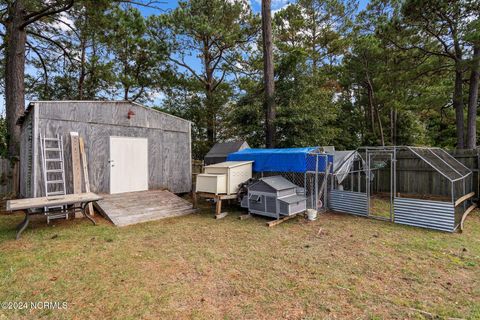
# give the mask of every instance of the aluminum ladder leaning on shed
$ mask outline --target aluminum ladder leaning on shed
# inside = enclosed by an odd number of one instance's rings
[[[63,142],[63,138],[57,134],[57,136],[53,138],[48,138],[40,134],[40,142],[42,158],[42,166],[45,194],[46,197],[66,195],[64,161]],[[66,210],[49,214],[48,209],[67,209],[63,206],[56,206],[54,207],[45,207],[45,213],[47,217],[47,223],[54,219],[68,218],[68,214]]]

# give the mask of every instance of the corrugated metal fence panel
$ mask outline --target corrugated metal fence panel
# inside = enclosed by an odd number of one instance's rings
[[[368,212],[368,204],[367,197],[366,193],[346,191],[334,190],[329,191],[329,200],[328,205],[331,210],[348,213],[359,215],[366,216]]]
[[[407,198],[394,198],[394,222],[396,223],[439,230],[453,232],[455,228],[454,215],[454,207],[453,203]]]
[[[6,197],[6,196],[10,195],[13,191],[13,178],[12,180],[13,170],[10,161],[6,159],[0,158],[0,198]]]

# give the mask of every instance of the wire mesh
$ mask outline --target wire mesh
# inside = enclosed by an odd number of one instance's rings
[[[470,174],[470,170],[467,169],[459,162],[453,157],[447,153],[440,149],[431,148],[407,147],[411,151],[428,164],[435,170],[444,176],[451,181],[463,178]]]
[[[330,183],[325,182],[325,165],[322,172],[322,161],[328,162],[328,155],[324,153],[311,153],[306,156],[305,163],[309,171],[305,172],[257,172],[254,177],[259,178],[273,176],[282,176],[299,187],[298,193],[306,197],[306,201],[307,209],[314,209],[321,212],[326,211],[327,201],[327,194]]]

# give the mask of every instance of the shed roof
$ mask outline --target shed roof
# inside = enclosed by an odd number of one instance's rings
[[[206,155],[205,157],[225,157],[229,154],[249,147],[246,141],[240,140],[238,141],[219,142],[214,145]]]
[[[265,183],[277,191],[282,190],[293,188],[297,188],[298,186],[294,184],[285,178],[281,176],[273,176],[269,177],[264,177],[259,180]]]
[[[139,107],[143,108],[149,112],[162,114],[166,116],[174,118],[184,122],[191,123],[191,121],[187,120],[171,114],[149,107],[143,105],[133,101],[123,100],[56,100],[52,101],[42,100],[35,101],[31,101],[28,105],[22,116],[18,119],[17,124],[22,125],[26,117],[32,110],[36,104],[49,103],[49,104],[54,103],[62,104],[62,103],[66,104],[79,103],[87,104],[88,103],[105,104],[124,103],[133,105]]]

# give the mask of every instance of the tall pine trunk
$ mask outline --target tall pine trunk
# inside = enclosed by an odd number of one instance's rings
[[[459,61],[456,62],[455,79],[455,84],[453,98],[453,106],[455,110],[456,120],[457,147],[457,149],[462,149],[465,147],[464,140],[464,116],[463,93],[463,71]]]
[[[78,85],[78,98],[79,100],[83,100],[84,96],[84,85],[86,74],[86,67],[85,69],[86,61],[86,40],[85,40],[83,35],[80,43],[81,49],[80,67],[80,71]]]
[[[212,67],[212,56],[210,52],[210,44],[208,40],[204,39],[203,57],[204,61],[203,61],[205,69],[205,92],[206,102],[205,100],[206,108],[206,119],[207,135],[207,139],[212,147],[216,141],[216,111],[214,97],[214,70]]]
[[[207,139],[211,146],[215,145],[216,139],[216,114],[213,109],[214,109],[213,93],[211,89],[211,86],[207,84],[205,87],[206,93],[206,111],[207,109],[206,115]]]
[[[479,87],[480,69],[480,44],[476,44],[474,47],[473,60],[471,70],[469,90],[468,110],[467,127],[467,149],[476,149],[476,120],[477,116],[478,96]]]
[[[8,156],[13,159],[18,159],[19,155],[20,132],[20,128],[17,124],[18,119],[23,115],[25,102],[25,80],[24,82],[25,73],[26,30],[22,25],[25,21],[26,12],[22,0],[17,0],[9,9],[9,17],[6,22],[6,33],[5,42],[6,46],[5,73],[5,90],[6,112],[6,117],[8,132]]]
[[[275,135],[276,131],[275,123],[276,113],[275,95],[274,74],[273,49],[272,34],[271,2],[271,0],[262,0],[262,31],[263,47],[264,69],[265,102],[266,122],[265,120],[266,146],[268,148],[274,148],[276,143],[276,139]]]

